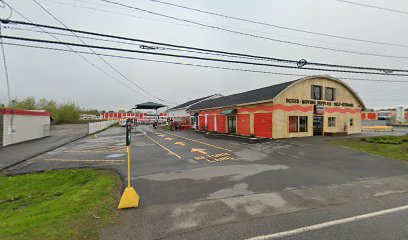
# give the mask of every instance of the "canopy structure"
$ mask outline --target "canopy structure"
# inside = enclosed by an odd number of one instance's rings
[[[138,109],[154,109],[156,110],[163,107],[167,107],[164,105],[152,102],[146,102],[144,103],[143,103],[135,105],[135,108]]]
[[[226,115],[236,115],[237,113],[237,109],[229,109],[227,110],[223,110],[225,111],[221,112],[221,114]]]

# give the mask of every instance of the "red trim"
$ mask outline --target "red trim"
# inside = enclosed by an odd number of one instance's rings
[[[242,107],[238,109],[238,113],[244,113],[248,112],[251,113],[259,111],[264,111],[269,112],[273,111],[274,107],[275,106],[256,105],[258,106],[250,107]]]
[[[313,106],[305,106],[295,105],[291,105],[275,104],[277,105],[273,105],[273,110],[281,110],[289,112],[294,111],[308,112],[313,111]]]
[[[36,111],[34,110],[30,110],[12,109],[0,109],[0,114],[6,114],[23,115],[40,116],[51,116],[51,113],[47,112]]]
[[[247,113],[255,113],[259,111],[272,112],[276,110],[280,110],[288,112],[296,111],[307,112],[313,111],[313,107],[312,105],[308,106],[294,105],[274,104],[275,105],[267,106],[263,105],[259,105],[252,107],[239,107],[238,110],[238,114]],[[326,106],[325,109],[326,112],[331,113],[337,112],[342,113],[360,113],[361,111],[360,109],[340,108],[335,107],[331,108],[330,108]],[[222,112],[222,108],[218,110],[200,111],[199,112],[200,116],[203,115],[208,114],[210,115],[215,114],[219,114]]]
[[[361,110],[360,109],[356,109],[342,108],[327,108],[326,106],[325,111],[325,112],[332,113],[336,112],[341,113],[361,113]]]

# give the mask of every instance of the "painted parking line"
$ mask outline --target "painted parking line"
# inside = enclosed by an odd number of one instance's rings
[[[126,148],[123,146],[90,146],[88,147],[74,148],[67,150],[63,151],[66,152],[126,152]]]
[[[177,158],[181,158],[182,157],[178,155],[162,145],[150,137],[145,134],[144,136],[145,136],[158,145],[164,149],[168,152],[177,157]]]
[[[247,239],[248,240],[259,240],[274,239],[298,234],[306,232],[320,229],[325,228],[332,226],[348,223],[364,219],[366,219],[391,213],[406,210],[408,209],[408,204],[403,206],[383,210],[366,214],[341,219],[313,225],[308,226],[283,232],[275,233],[267,235],[262,235]]]
[[[157,129],[157,130],[166,134],[167,134],[177,137],[185,139],[191,141],[201,144],[209,146],[215,148],[231,152],[233,151],[231,150],[217,146],[203,142],[196,140],[192,139],[182,136],[167,132]]]
[[[102,159],[98,160],[80,159],[45,159],[45,161],[63,162],[99,162],[116,163],[122,163],[127,162],[124,160],[108,160]]]
[[[70,153],[86,152],[100,152],[117,153],[126,152],[126,149],[122,150],[112,150],[106,149],[108,150],[67,150],[63,152]]]

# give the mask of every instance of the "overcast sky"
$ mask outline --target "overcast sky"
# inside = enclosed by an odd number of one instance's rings
[[[408,60],[351,54],[292,45],[195,26],[187,23],[117,7],[97,0],[36,0],[68,26],[72,28],[142,39],[190,46],[297,60],[304,59],[310,62],[322,62],[336,64],[408,69]],[[395,13],[343,3],[332,0],[261,0],[256,1],[220,0],[162,0],[170,2],[228,15],[257,20],[286,27],[370,40],[408,45],[408,14]],[[139,95],[109,78],[74,53],[29,48],[6,45],[5,49],[9,71],[12,97],[20,99],[30,96],[41,98],[53,99],[59,102],[74,101],[81,106],[103,110],[129,109],[135,104],[153,100]],[[188,100],[218,93],[226,95],[293,80],[299,77],[202,68],[106,57],[105,59],[138,85],[152,94],[173,103],[182,103]],[[322,37],[242,22],[185,10],[152,2],[148,0],[114,0],[117,2],[173,16],[262,36],[307,44],[369,53],[395,55],[408,57],[408,48],[379,45]],[[392,83],[344,80],[362,97],[368,108],[393,107],[400,105],[408,106],[408,83]],[[127,56],[258,70],[302,74],[308,75],[327,74],[340,78],[347,77],[408,81],[408,77],[373,76],[369,75],[297,70],[215,63],[192,60],[179,59],[95,50],[99,53],[111,53]],[[61,26],[31,0],[6,0],[11,6],[34,22],[58,26]],[[374,1],[352,0],[361,3],[408,11],[408,1],[399,0],[378,0]],[[49,39],[53,39],[45,34],[7,28],[2,30],[2,34]],[[84,56],[125,84],[131,86],[128,81],[112,70],[102,61],[95,56]],[[3,65],[1,65],[0,102],[7,103],[6,84]],[[110,43],[85,39],[85,43],[136,49],[141,49],[136,46]],[[57,36],[61,39],[72,42],[80,42],[73,37]],[[15,11],[11,19],[23,20]],[[1,11],[2,16],[8,15],[8,8]],[[12,26],[32,30],[38,30],[32,27]],[[181,53],[172,51],[160,51],[171,53]],[[83,7],[104,10],[97,11]],[[4,40],[10,43],[16,40]],[[88,49],[74,48],[83,51]],[[70,6],[61,3],[76,5]]]

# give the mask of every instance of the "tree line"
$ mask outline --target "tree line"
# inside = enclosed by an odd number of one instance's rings
[[[44,110],[51,113],[51,115],[56,122],[57,123],[71,122],[79,120],[80,114],[86,114],[99,115],[99,111],[95,109],[88,109],[82,108],[76,104],[72,101],[61,103],[57,103],[56,101],[43,98],[37,100],[33,97],[28,97],[22,100],[13,100],[12,106],[7,106],[7,107],[16,109],[33,110]]]

